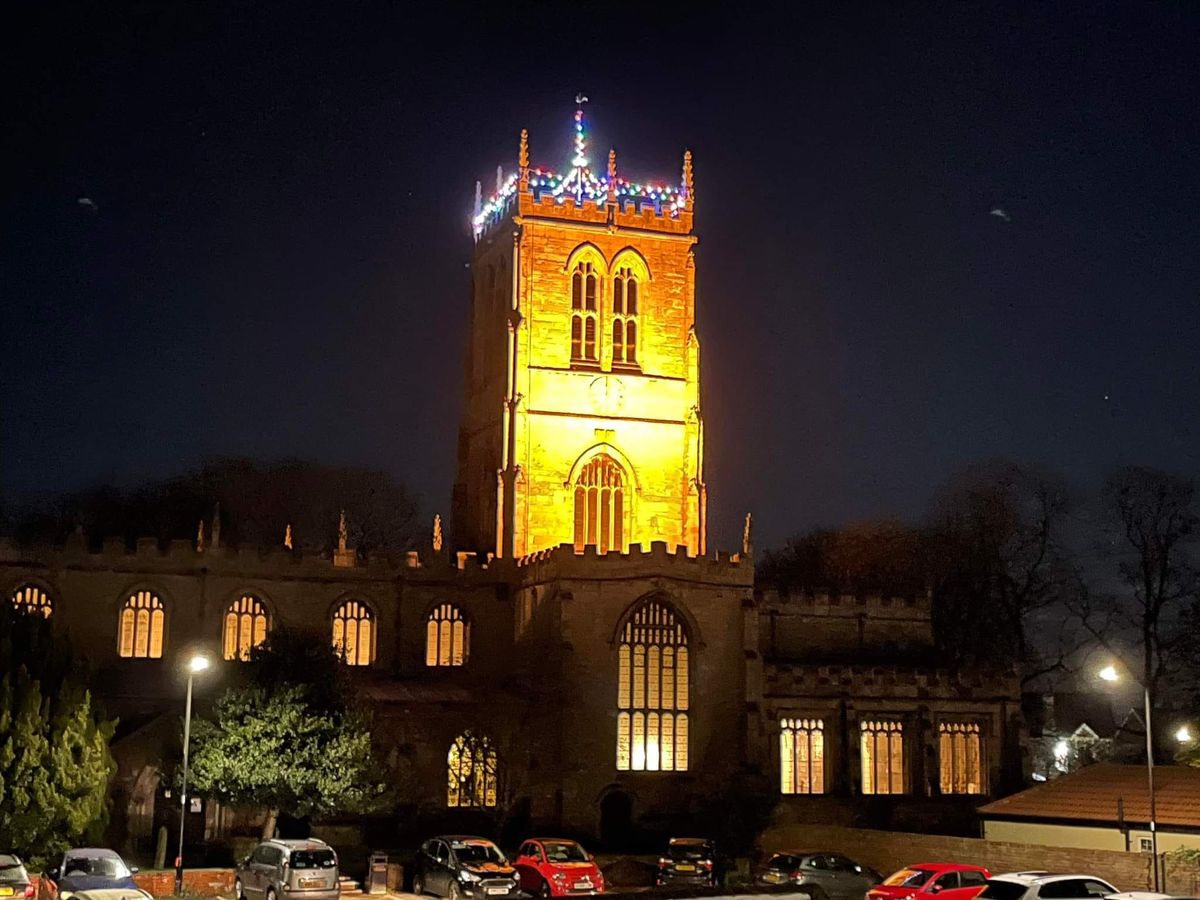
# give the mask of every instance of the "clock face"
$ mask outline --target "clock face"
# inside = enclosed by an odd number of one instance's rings
[[[620,378],[609,375],[603,375],[592,380],[589,388],[592,407],[594,412],[607,415],[613,415],[620,411],[624,402],[624,386]]]

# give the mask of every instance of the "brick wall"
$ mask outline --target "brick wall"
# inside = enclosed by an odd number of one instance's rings
[[[1092,874],[1112,883],[1122,891],[1152,889],[1152,873],[1148,854],[1056,847],[989,841],[981,839],[808,825],[786,825],[770,829],[763,834],[760,843],[766,853],[792,848],[816,848],[842,852],[859,862],[887,874],[914,862],[955,862],[981,865],[996,873],[1035,869]],[[1168,887],[1172,890],[1189,890],[1195,887],[1182,870],[1170,866]]]
[[[184,893],[201,896],[215,896],[220,893],[227,893],[232,890],[234,881],[234,869],[204,869],[184,869]],[[175,870],[141,871],[133,876],[138,887],[156,897],[164,897],[174,895]]]

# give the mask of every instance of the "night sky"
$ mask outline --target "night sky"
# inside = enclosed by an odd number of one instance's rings
[[[0,476],[7,501],[111,478],[122,484],[175,473],[213,454],[301,457],[384,468],[420,492],[428,512],[449,510],[467,309],[469,218],[475,179],[494,184],[496,164],[514,167],[520,127],[529,127],[534,165],[566,167],[575,93],[588,94],[592,160],[616,146],[623,175],[676,180],[685,146],[696,155],[699,311],[713,544],[736,546],[743,512],[754,510],[761,544],[813,526],[876,516],[921,516],[932,490],[963,463],[1001,455],[1061,469],[1086,490],[1114,463],[1139,462],[1200,475],[1200,65],[1200,6],[1189,3],[890,4],[792,3],[775,11],[728,3],[710,16],[692,4],[495,6],[491,11],[435,4],[147,2],[40,7],[39,21],[9,22],[0,282],[4,344]]]

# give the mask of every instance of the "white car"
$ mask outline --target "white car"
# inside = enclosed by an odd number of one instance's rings
[[[1026,871],[1014,873],[995,875],[987,881],[985,888],[977,897],[981,900],[1104,900],[1119,892],[1111,884],[1097,877],[1084,874],[1058,874],[1041,871]]]
[[[1191,900],[1191,898],[1179,895],[1173,895],[1144,891],[1131,891],[1110,895],[1106,900]]]

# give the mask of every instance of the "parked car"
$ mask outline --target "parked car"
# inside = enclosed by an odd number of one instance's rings
[[[522,891],[541,897],[601,894],[604,890],[604,879],[593,857],[576,841],[554,838],[533,838],[521,844],[515,863]]]
[[[137,867],[129,867],[115,851],[102,848],[75,848],[66,851],[61,862],[47,871],[47,875],[54,884],[60,897],[85,891],[107,889],[120,889],[139,890],[131,875],[138,871]]]
[[[1196,900],[1196,898],[1178,895],[1165,894],[1147,891],[1131,891],[1109,895],[1105,900]]]
[[[517,870],[494,843],[484,838],[469,836],[439,836],[424,842],[417,855],[413,886],[414,893],[446,897],[450,900],[459,900],[463,897],[515,897],[521,894]]]
[[[24,865],[18,857],[8,854],[0,854],[0,898],[31,898],[35,897],[35,891]]]
[[[1042,897],[1051,900],[1099,900],[1118,893],[1114,887],[1102,879],[1084,874],[1056,874],[1043,871],[1028,871],[991,876],[980,896],[983,900],[1037,900]]]
[[[880,883],[883,879],[879,873],[840,854],[827,852],[788,851],[771,856],[760,871],[756,880],[765,885],[791,885],[808,887],[813,900],[861,900],[869,888]]]
[[[72,892],[66,892],[60,895],[60,900],[155,900],[149,893],[141,889],[119,888],[103,888],[84,891]]]
[[[278,900],[282,897],[302,898],[306,900],[337,900],[340,894],[339,869],[337,854],[326,842],[315,839],[274,839],[260,843],[237,867],[235,873],[235,896],[240,900]]]
[[[701,838],[671,838],[665,855],[659,859],[656,886],[680,884],[714,886],[720,883],[721,877],[715,844],[709,840]]]
[[[991,874],[985,867],[971,865],[933,863],[921,863],[906,867],[892,874],[867,892],[867,900],[931,900],[935,894],[939,900],[970,900],[981,893]]]

